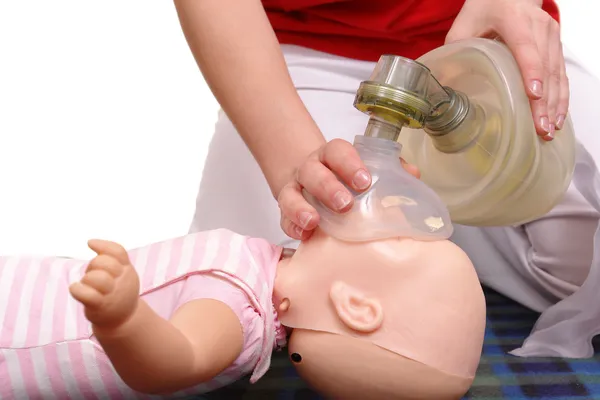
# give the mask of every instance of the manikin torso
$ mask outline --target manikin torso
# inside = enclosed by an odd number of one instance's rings
[[[251,239],[220,229],[228,245],[214,247],[214,232],[194,234],[131,251],[132,261],[142,280],[147,302],[167,319],[181,304],[173,300],[182,293],[182,279],[198,274],[220,274],[219,278],[232,277],[228,282],[239,289],[240,282],[248,284],[255,296],[254,305],[266,319],[260,323],[265,326],[262,348],[269,352],[283,342],[277,339],[279,331],[274,309],[278,309],[281,322],[295,329],[290,338],[290,352],[301,355],[303,361],[295,363],[301,375],[318,390],[333,397],[351,399],[352,395],[343,391],[350,388],[356,396],[367,391],[372,398],[458,398],[469,388],[480,356],[485,314],[483,296],[472,266],[464,254],[448,241],[420,242],[409,239],[393,239],[362,243],[342,242],[318,231],[290,257],[279,257],[282,249],[258,239]],[[48,308],[44,315],[31,308],[25,325],[19,323],[20,318],[7,325],[6,318],[0,325],[3,341],[0,351],[0,371],[14,369],[14,356],[24,360],[38,350],[27,341],[33,340],[49,351],[48,342],[56,345],[52,358],[39,349],[41,359],[54,360],[74,371],[85,370],[86,374],[53,374],[52,379],[66,379],[65,390],[87,387],[97,390],[122,393],[127,390],[116,377],[110,378],[110,363],[101,362],[97,382],[88,370],[102,355],[93,339],[79,303],[57,293],[62,307]],[[11,274],[16,286],[22,288],[19,297],[25,297],[33,281],[27,277],[32,264],[20,276],[17,258],[6,257],[0,260],[0,280],[7,281]],[[62,264],[65,284],[78,279],[87,263],[82,261],[47,258],[39,261],[49,267],[54,263]],[[253,365],[238,361],[225,375],[232,380],[253,371],[259,377],[268,366],[268,360],[255,357]],[[238,264],[258,266],[257,276],[232,268],[232,263],[239,260],[242,253],[250,262]],[[20,384],[40,385],[34,369],[28,372],[20,369]],[[41,321],[51,321],[60,325],[58,331],[46,332]],[[6,310],[16,296],[0,298],[0,310]],[[196,393],[214,389],[219,385],[209,383],[196,387]],[[15,336],[26,326],[29,334],[20,339]],[[331,352],[340,352],[353,357],[331,357]],[[261,299],[262,288],[275,295]],[[39,300],[33,291],[29,291],[33,304]],[[341,388],[327,382],[346,382]],[[185,249],[191,242],[197,253]],[[169,303],[174,310],[162,310]],[[361,311],[361,300],[368,306]]]

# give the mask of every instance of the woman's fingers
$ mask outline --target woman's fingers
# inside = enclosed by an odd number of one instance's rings
[[[325,206],[336,212],[346,212],[353,206],[354,200],[353,194],[342,182],[346,183],[349,187],[358,192],[365,190],[370,186],[371,180],[370,175],[352,144],[342,140],[336,139],[328,143],[312,154],[298,170],[296,174],[296,179],[286,185],[281,191],[278,198],[278,203],[282,214],[281,221],[281,227],[287,235],[294,239],[303,240],[307,239],[318,225],[320,217],[315,209],[307,202],[302,193],[303,188]]]
[[[545,76],[544,64],[539,53],[539,47],[532,29],[532,19],[530,14],[525,10],[519,7],[515,7],[516,11],[511,9],[507,9],[495,17],[493,30],[501,37],[503,41],[510,49],[520,69],[527,92],[530,99],[541,99],[543,96],[543,88]]]
[[[340,180],[344,181],[348,187],[357,192],[363,191],[371,185],[371,178],[367,171],[356,150],[350,143],[339,140],[333,140],[311,155],[297,171],[296,178],[283,187],[277,200],[281,211],[281,228],[289,237],[299,240],[305,240],[309,238],[315,228],[319,225],[320,217],[316,210],[304,197],[303,191],[310,193],[313,197],[325,206],[336,212],[345,212],[351,209],[354,203],[354,197],[351,191]],[[418,168],[400,159],[402,166],[412,175],[419,178],[420,174]]]
[[[533,11],[538,11],[547,17],[552,18],[541,9],[528,6],[514,8],[519,11],[511,18],[507,18],[507,15],[500,15],[496,21],[496,30],[513,54],[520,69],[527,92],[530,99],[532,113],[537,134],[543,137],[553,132],[548,115],[547,105],[549,66],[550,61],[547,28],[543,23],[538,15],[532,15]]]
[[[290,238],[298,240],[305,240],[309,238],[312,234],[314,228],[310,230],[304,230],[297,225],[288,218],[282,212],[281,221],[281,228]]]
[[[343,212],[348,210],[352,207],[354,199],[352,194],[337,178],[334,173],[316,159],[311,159],[304,164],[297,172],[297,182],[319,201],[328,208],[337,212]]]
[[[542,8],[543,2],[539,0],[467,0],[447,36],[446,42],[466,39],[470,37],[489,37],[497,34],[511,51],[519,67],[530,102],[537,134],[548,140],[552,140],[556,130],[561,129],[568,112],[569,100],[569,88],[562,48],[559,24]]]
[[[547,17],[540,18],[539,35],[543,35],[547,38],[548,54],[547,77],[547,91],[546,95],[547,107],[547,113],[549,121],[550,131],[547,136],[543,136],[545,140],[551,140],[554,138],[558,116],[557,112],[559,101],[561,94],[561,71],[564,61],[562,54],[559,25],[554,19]]]
[[[306,233],[311,231],[317,227],[319,222],[319,216],[317,212],[305,199],[302,194],[300,185],[296,182],[292,181],[282,189],[279,195],[278,202],[282,215],[281,224],[281,228],[291,237],[295,239],[302,239],[306,237]]]
[[[415,178],[420,179],[420,171],[417,166],[408,163],[402,158],[400,158],[401,164],[406,171],[415,177]]]
[[[563,127],[569,109],[570,93],[569,81],[566,72],[566,65],[563,50],[562,42],[559,39],[556,43],[559,63],[559,92],[556,110],[556,129],[560,131]]]
[[[555,102],[551,101],[556,95],[556,81],[553,77],[553,66],[554,56],[551,52],[551,45],[553,41],[549,34],[551,17],[540,9],[539,12],[532,16],[532,32],[537,43],[539,55],[544,69],[544,76],[543,95],[541,99],[531,101],[532,111],[535,120],[540,122],[537,131],[538,135],[542,136],[546,140],[552,140],[554,137],[555,126],[554,125],[555,120],[554,113],[550,108],[551,106],[556,107]]]
[[[299,185],[305,189],[328,208],[336,212],[346,212],[352,207],[354,200],[353,194],[344,186],[343,182],[357,191],[363,191],[370,186],[371,179],[355,148],[350,143],[337,139],[330,142],[308,158],[306,162],[298,169],[296,178]]]
[[[355,147],[349,142],[339,139],[334,139],[320,149],[317,154],[320,162],[329,169],[343,182],[348,186],[359,192],[367,190],[371,183],[371,177],[366,167],[362,161]]]

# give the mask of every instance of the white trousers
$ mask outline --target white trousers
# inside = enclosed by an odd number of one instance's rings
[[[593,250],[593,238],[600,219],[600,212],[590,205],[572,183],[562,202],[543,218],[519,227],[479,228],[455,225],[455,233],[452,238],[472,259],[482,283],[536,311],[543,311],[575,292],[586,279],[592,262]],[[276,243],[294,246],[281,230],[279,224],[279,209],[257,164],[225,114],[221,111],[209,150],[197,199],[197,208],[190,230],[197,231],[220,228],[227,228],[242,234],[262,237]],[[289,70],[298,92],[307,108],[327,139],[341,138],[352,142],[355,135],[363,133],[368,118],[353,107],[354,96],[361,81],[366,80],[374,68],[374,63],[348,59],[294,46],[282,46]],[[600,160],[600,129],[594,121],[597,111],[591,98],[593,93],[600,93],[600,81],[589,73],[565,50],[567,61],[567,71],[571,87],[570,111],[577,138],[586,153],[597,164]]]

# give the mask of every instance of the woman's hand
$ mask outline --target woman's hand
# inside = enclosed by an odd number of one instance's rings
[[[357,192],[364,192],[371,184],[371,177],[353,145],[346,141],[339,139],[333,139],[311,154],[302,165],[298,168],[294,178],[283,187],[277,198],[281,212],[281,226],[285,233],[292,238],[302,240],[307,239],[319,223],[319,216],[317,212],[304,198],[302,194],[303,188],[314,196],[327,207],[336,212],[343,213],[348,211],[352,208],[354,200],[353,196],[340,181],[340,180]],[[408,172],[419,178],[419,173],[417,168],[400,160]]]
[[[546,140],[553,140],[555,131],[562,128],[569,106],[569,87],[562,48],[559,24],[547,13],[542,8],[543,0],[466,0],[463,7],[446,38],[446,43],[474,37],[500,37],[512,52],[520,68],[529,97],[537,133]]]

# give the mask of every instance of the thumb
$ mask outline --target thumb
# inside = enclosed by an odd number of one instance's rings
[[[451,43],[470,38],[487,36],[490,32],[486,29],[487,19],[483,10],[485,6],[482,2],[472,3],[467,0],[463,6],[463,7],[455,19],[445,39],[445,44]]]
[[[485,36],[485,34],[479,25],[479,21],[475,18],[470,18],[466,15],[459,14],[459,15],[455,20],[445,39],[445,44],[453,43],[458,41],[475,37],[480,37]]]
[[[447,44],[474,37],[477,36],[474,31],[469,24],[457,24],[458,20],[453,24],[445,39],[445,44]]]
[[[119,244],[114,242],[104,240],[96,239],[92,239],[88,241],[88,247],[97,254],[101,256],[103,254],[111,256],[115,258],[120,262],[124,264],[129,264],[129,259],[127,251]]]

